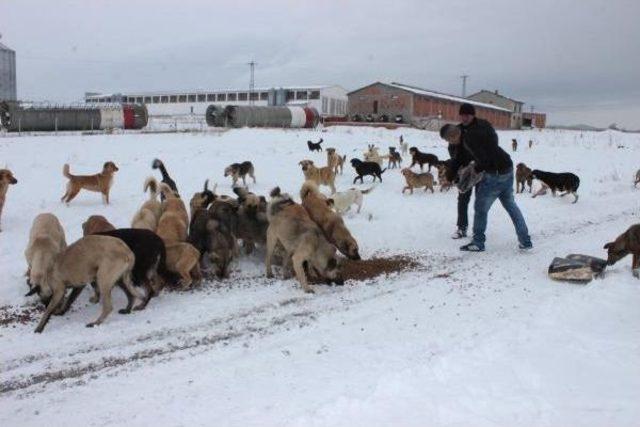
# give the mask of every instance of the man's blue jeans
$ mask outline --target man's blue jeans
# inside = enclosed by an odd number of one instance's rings
[[[485,173],[484,179],[476,185],[476,196],[474,206],[473,243],[484,250],[485,239],[486,241],[485,233],[487,226],[487,219],[488,213],[493,203],[498,199],[509,215],[514,225],[518,239],[521,245],[527,246],[531,245],[531,241],[526,223],[522,214],[515,202],[513,189],[514,181],[513,169],[508,172],[500,175],[496,174]]]

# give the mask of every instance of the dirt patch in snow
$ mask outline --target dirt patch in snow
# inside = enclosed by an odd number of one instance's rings
[[[406,256],[392,256],[390,257],[374,257],[369,259],[356,261],[352,260],[345,260],[342,265],[343,276],[345,280],[354,280],[361,281],[371,279],[383,275],[416,269],[420,264],[413,258]]]
[[[17,306],[4,306],[0,307],[0,327],[15,327],[16,324],[22,324],[22,325],[30,323],[40,316],[44,310],[44,306],[38,304],[38,305],[15,307]]]

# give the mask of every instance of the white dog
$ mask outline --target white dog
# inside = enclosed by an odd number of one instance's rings
[[[406,156],[408,152],[409,146],[409,144],[405,142],[401,141],[400,140],[399,146],[400,144],[400,150],[402,154]]]
[[[334,193],[327,201],[329,205],[338,213],[341,214],[347,211],[355,204],[358,206],[357,213],[360,212],[363,200],[363,194],[368,194],[376,187],[372,187],[366,190],[360,190],[356,188],[352,188],[346,191]]]

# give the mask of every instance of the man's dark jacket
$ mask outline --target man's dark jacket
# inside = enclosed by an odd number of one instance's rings
[[[476,165],[475,169],[479,172],[497,173],[502,174],[507,172],[513,167],[513,163],[508,153],[501,148],[498,144],[498,137],[492,125],[487,121],[482,119],[474,118],[472,122],[467,126],[461,125],[462,135],[462,144],[453,147],[453,153],[451,143],[448,150],[458,167],[468,164],[470,160],[475,160]]]

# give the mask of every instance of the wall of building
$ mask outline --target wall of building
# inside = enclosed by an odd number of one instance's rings
[[[531,126],[537,128],[546,128],[546,113],[530,113],[525,112],[523,115],[523,124],[526,126]]]
[[[16,68],[15,52],[11,50],[0,47],[0,100],[17,100]]]
[[[398,114],[403,116],[406,122],[411,119],[413,108],[413,98],[412,94],[406,91],[380,84],[374,84],[353,92],[348,95],[348,109],[350,118],[356,115],[365,116],[369,114],[388,114],[392,120]],[[377,113],[374,107],[377,101]]]
[[[491,104],[512,111],[510,122],[510,127],[513,129],[518,129],[522,127],[522,103],[505,97],[499,94],[487,91],[482,91],[467,97],[470,99],[480,102]]]

